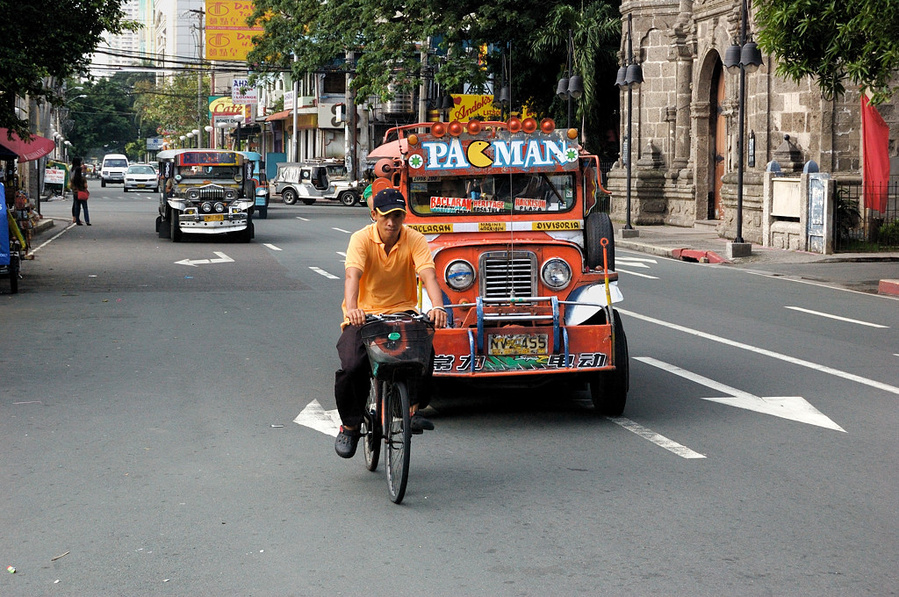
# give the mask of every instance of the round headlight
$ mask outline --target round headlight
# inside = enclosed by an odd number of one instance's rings
[[[179,182],[182,180],[182,176],[179,174],[177,175],[175,175],[174,179]]]
[[[475,279],[475,274],[473,266],[465,260],[457,260],[452,262],[446,267],[444,275],[447,285],[455,290],[461,291],[471,287]]]
[[[194,201],[199,200],[200,196],[200,194],[198,190],[194,189],[187,191],[186,196],[188,199]]]
[[[226,189],[224,193],[224,198],[230,201],[231,201],[237,198],[238,194],[236,190],[234,189]]]
[[[202,203],[200,207],[201,211],[204,213],[211,213],[213,210],[213,205],[211,202],[207,201],[203,203]]]
[[[557,290],[563,289],[570,283],[572,275],[571,268],[564,260],[557,258],[553,258],[546,261],[543,266],[541,272],[542,279],[545,285],[552,289]]]
[[[226,207],[224,203],[220,202],[216,202],[214,206],[215,211],[218,213],[222,213],[225,211]]]

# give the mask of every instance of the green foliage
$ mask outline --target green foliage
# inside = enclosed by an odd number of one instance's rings
[[[124,153],[126,144],[139,136],[139,123],[133,108],[132,85],[147,75],[117,74],[108,79],[104,78],[94,82],[85,82],[79,86],[69,86],[66,106],[68,110],[66,120],[62,128],[68,139],[73,145],[71,153],[88,158],[98,158],[109,152]]]
[[[882,247],[888,246],[893,247],[899,246],[899,220],[894,220],[891,222],[882,224],[878,231],[878,241]]]
[[[263,26],[265,32],[255,39],[255,47],[247,59],[257,77],[288,69],[297,79],[307,72],[352,70],[356,97],[389,99],[394,91],[414,89],[423,79],[432,76],[444,91],[461,92],[465,84],[477,89],[502,78],[504,61],[507,81],[511,76],[512,111],[526,104],[542,115],[562,112],[561,104],[554,97],[556,83],[566,64],[568,28],[575,30],[576,66],[584,78],[588,96],[581,111],[588,125],[600,127],[599,121],[612,116],[618,102],[614,84],[616,66],[614,56],[620,37],[617,2],[613,0],[495,0],[491,2],[428,0],[343,0],[335,3],[317,0],[256,0],[251,22]],[[429,69],[422,71],[420,51],[430,39]],[[355,62],[347,66],[345,62],[346,50],[355,51]],[[544,40],[535,48],[534,40]]]
[[[200,79],[194,74],[176,74],[165,79],[159,86],[152,81],[145,81],[135,84],[134,91],[136,98],[134,104],[135,110],[144,121],[154,123],[156,127],[154,134],[184,134],[196,128],[202,130],[206,119],[208,92],[208,80],[204,78]],[[200,87],[198,102],[198,83]]]
[[[759,44],[764,51],[775,55],[778,61],[777,74],[798,81],[807,76],[814,78],[825,97],[834,98],[844,93],[846,80],[873,92],[872,103],[881,103],[889,99],[892,93],[891,83],[899,63],[899,3],[894,0],[855,0],[842,2],[813,0],[756,0],[754,4]]]
[[[15,130],[21,136],[28,136],[29,121],[17,117],[14,109],[16,96],[26,97],[60,103],[57,85],[71,76],[85,72],[90,62],[90,55],[99,43],[104,30],[114,33],[136,28],[137,24],[125,20],[121,6],[124,0],[0,0],[0,41],[0,126]]]

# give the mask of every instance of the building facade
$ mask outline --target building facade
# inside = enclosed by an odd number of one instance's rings
[[[739,104],[739,75],[729,73],[721,63],[727,48],[740,40],[741,8],[740,0],[630,0],[621,4],[623,22],[632,17],[634,59],[642,66],[644,83],[632,91],[632,114],[627,114],[627,91],[622,92],[620,138],[626,142],[627,120],[631,119],[632,136],[631,221],[635,226],[664,224],[690,227],[700,223],[715,226],[721,237],[734,239],[736,228]],[[768,163],[776,160],[784,172],[800,172],[809,160],[834,177],[860,177],[862,164],[860,97],[855,89],[834,101],[826,100],[810,78],[797,83],[775,76],[776,61],[763,53],[763,63],[755,73],[746,73],[743,208],[742,230],[745,241],[763,245],[764,175]],[[613,193],[613,218],[626,221],[626,167],[620,159],[609,173],[608,186]],[[880,106],[880,112],[891,128],[890,156],[897,155],[896,141],[899,117],[892,104]],[[628,26],[623,27],[620,58],[625,64]],[[749,32],[756,30],[750,9],[748,17]]]

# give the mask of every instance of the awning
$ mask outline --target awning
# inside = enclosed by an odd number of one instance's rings
[[[297,129],[314,129],[318,127],[318,117],[317,113],[312,113],[306,111],[297,113]],[[287,121],[283,126],[288,126],[292,124],[292,120],[293,110],[286,110],[269,115],[264,119],[268,122],[281,121]]]
[[[14,132],[9,131],[7,128],[0,128],[0,147],[17,156],[19,161],[25,162],[35,160],[52,152],[55,148],[55,143],[54,141],[38,135],[33,135],[30,141],[24,141]]]
[[[404,138],[383,144],[371,151],[368,155],[367,160],[373,160],[383,158],[390,158],[401,159],[404,154],[408,152],[408,141]]]
[[[275,113],[271,114],[265,117],[265,120],[268,121],[281,120],[286,118],[292,114],[292,110],[285,110]]]

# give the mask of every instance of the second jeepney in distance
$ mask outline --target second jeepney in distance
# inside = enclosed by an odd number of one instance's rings
[[[529,383],[567,381],[588,385],[597,412],[615,417],[624,411],[629,382],[628,347],[621,320],[612,304],[622,300],[614,267],[614,238],[610,216],[600,210],[599,158],[583,151],[577,142],[578,134],[574,129],[557,131],[552,120],[511,119],[507,122],[425,123],[396,127],[386,132],[385,143],[372,152],[368,159],[376,160],[373,193],[388,187],[400,189],[408,201],[406,225],[423,233],[429,241],[449,318],[448,328],[436,330],[434,377],[480,380],[520,377]],[[431,307],[424,292],[422,310]]]
[[[235,234],[241,241],[248,242],[253,238],[252,210],[255,200],[255,184],[253,180],[253,163],[239,152],[209,149],[178,149],[162,151],[157,154],[159,165],[160,187],[159,215],[156,220],[156,230],[161,238],[169,238],[174,242],[181,241],[183,233],[198,234]]]

